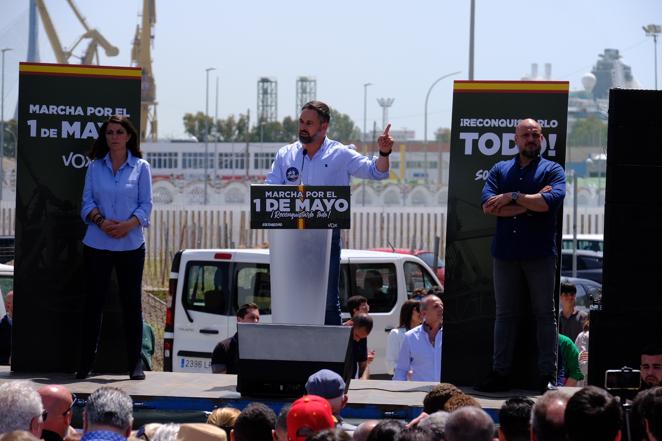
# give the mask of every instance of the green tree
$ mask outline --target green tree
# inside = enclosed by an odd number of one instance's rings
[[[298,139],[298,135],[299,129],[298,120],[288,116],[284,118],[282,123],[283,133],[287,141],[293,142]]]
[[[334,109],[331,109],[331,120],[329,125],[328,136],[330,138],[345,143],[353,141],[359,141],[361,138],[361,131],[347,114],[343,114]]]
[[[215,130],[219,137],[219,140],[226,142],[234,142],[245,141],[248,124],[247,116],[243,114],[239,114],[238,118],[232,115],[225,119],[220,119],[216,121]]]
[[[568,137],[568,145],[573,147],[584,146],[605,146],[607,141],[607,124],[595,117],[592,116],[585,119],[581,119],[576,121]]]
[[[283,131],[283,126],[281,122],[277,121],[270,121],[268,122],[261,122],[255,125],[251,131],[251,141],[256,142],[276,142],[285,141],[285,137]]]
[[[438,142],[445,143],[449,143],[450,141],[451,130],[449,128],[445,128],[441,127],[443,128],[438,128],[435,132],[435,140]]]
[[[197,138],[202,143],[205,139],[205,130],[207,126],[209,129],[209,140],[213,140],[215,132],[215,125],[212,117],[205,117],[204,112],[198,112],[194,114],[186,113],[183,117],[185,132]]]

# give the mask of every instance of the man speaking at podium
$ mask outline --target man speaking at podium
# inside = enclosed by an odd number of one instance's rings
[[[350,186],[350,176],[359,178],[381,180],[389,177],[389,158],[394,142],[389,133],[390,123],[385,129],[382,135],[378,137],[379,157],[371,159],[337,141],[331,140],[326,137],[330,122],[330,109],[325,103],[318,101],[310,101],[302,107],[299,122],[299,141],[282,147],[277,153],[271,169],[265,180],[267,184],[285,185]],[[334,229],[332,235],[329,275],[326,304],[325,325],[341,325],[339,297],[340,229]]]

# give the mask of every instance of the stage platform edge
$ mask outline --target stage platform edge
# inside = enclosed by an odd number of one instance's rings
[[[236,390],[236,376],[193,373],[145,372],[147,379],[140,381],[128,380],[128,375],[94,375],[85,380],[76,380],[73,373],[11,373],[9,366],[0,366],[0,383],[16,380],[27,380],[34,384],[36,388],[50,384],[60,384],[66,386],[79,398],[84,399],[100,386],[112,386],[122,389],[134,399],[134,412],[150,411],[167,416],[169,412],[179,412],[202,415],[218,407],[229,406],[241,409],[251,402],[263,402],[277,412],[288,401],[280,399],[242,397]],[[349,394],[349,401],[342,413],[343,418],[354,420],[381,419],[391,418],[410,420],[421,414],[424,396],[438,383],[428,382],[414,382],[379,380],[351,380]],[[513,396],[527,396],[535,400],[537,395],[531,395],[531,391],[513,390],[506,393],[494,394],[478,393],[471,388],[461,387],[464,392],[478,400],[482,407],[498,422],[498,412],[504,401]],[[572,393],[579,388],[562,388]]]

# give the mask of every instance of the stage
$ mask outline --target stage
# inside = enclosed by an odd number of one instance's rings
[[[231,406],[241,409],[250,402],[257,401],[265,403],[277,412],[282,405],[293,400],[243,397],[236,391],[236,376],[192,373],[146,372],[146,379],[142,381],[130,381],[127,375],[97,375],[81,381],[75,379],[73,374],[11,373],[8,366],[0,366],[0,382],[15,380],[28,380],[38,387],[49,384],[60,384],[66,386],[80,399],[84,399],[100,386],[114,386],[130,394],[134,401],[136,427],[146,422],[189,421],[205,421],[207,413],[218,407]],[[342,412],[343,417],[350,420],[382,419],[391,418],[411,420],[420,414],[424,396],[437,383],[427,382],[411,382],[380,380],[353,380],[350,385],[348,406]],[[462,388],[465,392],[478,400],[483,408],[497,421],[498,411],[504,400],[517,395],[529,396],[535,400],[530,391],[514,390],[499,394],[476,393],[472,388]],[[566,388],[571,392],[578,388]]]

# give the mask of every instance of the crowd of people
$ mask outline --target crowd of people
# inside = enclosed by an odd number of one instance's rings
[[[421,414],[411,421],[389,419],[364,421],[357,427],[343,420],[340,413],[349,400],[346,384],[340,375],[330,370],[321,370],[310,376],[306,384],[306,395],[280,407],[278,415],[264,403],[252,402],[241,410],[230,407],[217,408],[209,414],[206,423],[151,423],[134,428],[133,401],[127,393],[117,387],[103,386],[94,391],[85,401],[81,428],[72,428],[72,418],[77,399],[64,385],[48,385],[35,389],[26,381],[9,381],[0,385],[0,441],[28,441],[42,439],[46,441],[116,441],[133,440],[150,441],[227,440],[238,441],[551,441],[662,441],[662,387],[656,386],[642,390],[631,404],[631,411],[624,412],[624,404],[604,389],[588,386],[571,393],[566,390],[549,391],[535,401],[522,395],[505,400],[498,412],[498,427],[476,399],[449,383],[438,383],[424,397]]]

